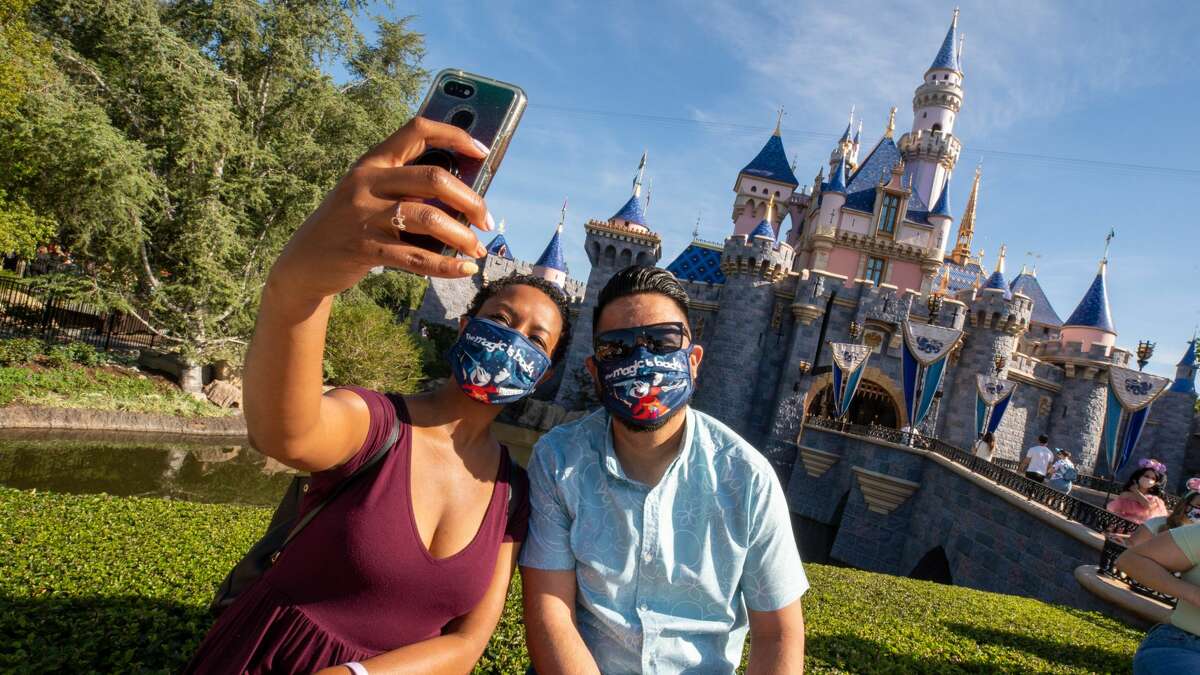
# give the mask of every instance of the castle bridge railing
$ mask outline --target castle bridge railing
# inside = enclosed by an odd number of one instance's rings
[[[1048,486],[1031,480],[1014,470],[983,459],[941,440],[916,433],[883,427],[853,424],[826,417],[810,417],[805,424],[811,427],[879,440],[933,452],[987,479],[1053,511],[1102,535],[1122,537],[1131,534],[1139,525],[1088,502],[1063,493]]]
[[[1077,479],[1072,483],[1076,486],[1115,495],[1121,492],[1121,484],[1111,479],[1079,472]],[[1173,510],[1181,497],[1164,491],[1159,493],[1168,510]],[[1015,471],[1019,468],[1019,461],[1001,458],[993,458],[992,462],[1004,468]]]

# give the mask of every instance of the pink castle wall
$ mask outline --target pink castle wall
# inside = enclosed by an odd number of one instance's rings
[[[911,289],[919,292],[921,288],[922,278],[921,270],[919,264],[906,261],[888,261],[891,268],[890,279],[888,283],[897,286],[900,292]]]
[[[828,263],[828,271],[841,275],[846,276],[849,282],[858,276],[858,268],[860,256],[859,252],[854,250],[838,247],[834,247],[830,253]]]

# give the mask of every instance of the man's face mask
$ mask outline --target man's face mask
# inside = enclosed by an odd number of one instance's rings
[[[683,347],[685,336],[682,323],[666,323],[604,332],[594,339],[595,358],[601,402],[610,413],[632,429],[651,430],[659,428],[690,401],[694,390],[690,364],[691,346]]]
[[[486,319],[476,317],[471,319],[447,355],[455,379],[463,392],[475,400],[496,405],[511,403],[531,394],[550,366],[550,358],[520,332]]]

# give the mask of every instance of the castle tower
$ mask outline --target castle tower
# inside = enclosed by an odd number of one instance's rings
[[[852,157],[854,150],[855,141],[852,137],[854,118],[854,107],[852,106],[849,116],[848,122],[844,131],[831,153],[829,161],[829,166],[831,174],[835,171],[838,164],[844,160],[849,164],[853,161]]]
[[[844,157],[831,172],[830,180],[826,183],[818,194],[820,199],[818,212],[813,221],[811,240],[813,249],[809,265],[814,270],[828,270],[830,256],[835,240],[839,215],[847,199],[846,191],[847,173]]]
[[[928,253],[921,262],[923,281],[922,292],[932,291],[936,273],[944,267],[945,251],[953,219],[949,202],[949,180],[941,192],[936,203],[927,216],[927,220],[934,228]]]
[[[1093,344],[1099,344],[1109,348],[1115,345],[1117,334],[1111,315],[1107,293],[1106,282],[1107,256],[1101,262],[1096,276],[1078,305],[1063,325],[1060,337],[1061,343],[1081,342],[1085,351]]]
[[[570,411],[596,405],[592,380],[584,365],[584,359],[592,353],[592,339],[593,313],[601,289],[617,271],[634,264],[654,266],[661,257],[661,239],[647,224],[640,196],[646,160],[644,153],[633,183],[632,196],[612,217],[605,221],[589,220],[585,225],[585,247],[591,267],[577,319],[573,322],[573,338],[561,367],[565,369],[555,402]]]
[[[981,175],[981,166],[977,165],[973,183],[966,207],[959,225],[955,247],[950,255],[950,259],[957,265],[965,266],[971,257],[971,247],[976,221],[976,213],[978,201],[978,193]]]
[[[568,274],[561,243],[561,235],[563,228],[568,204],[564,201],[559,221],[556,227],[555,233],[532,269],[532,274],[543,278],[561,287],[564,286]]]
[[[780,204],[787,204],[799,184],[789,163],[782,143],[780,123],[782,112],[772,135],[753,160],[740,171],[734,185],[735,199],[732,214],[735,235],[749,235],[765,216],[768,201],[772,197]],[[774,233],[778,232],[786,212],[786,208],[779,208],[771,215],[770,224]]]
[[[1015,293],[1020,293],[1029,297],[1034,303],[1030,332],[1026,336],[1026,340],[1031,341],[1058,340],[1062,325],[1062,320],[1054,309],[1037,279],[1036,270],[1027,270],[1023,266],[1019,274],[1010,284],[1010,289]]]
[[[786,278],[792,266],[794,252],[790,245],[775,242],[772,226],[774,203],[769,199],[767,213],[750,235],[735,234],[726,239],[720,265],[725,279],[700,372],[695,400],[696,407],[718,417],[744,436],[750,436],[754,401],[758,390],[757,376],[775,311],[786,311],[786,301],[775,297],[775,284]]]
[[[913,101],[914,118],[911,131],[902,136],[898,145],[908,168],[912,188],[924,204],[933,204],[954,168],[961,150],[961,143],[953,134],[954,123],[963,101],[961,50],[957,30],[958,10],[955,9],[953,18],[942,45],[925,75],[923,83],[916,89]]]
[[[974,444],[976,386],[976,375],[995,373],[995,358],[1000,355],[1010,365],[1020,337],[1028,330],[1033,303],[1025,296],[1012,294],[1004,280],[1004,251],[1003,247],[996,268],[984,286],[968,299],[968,312],[963,341],[956,359],[952,361],[950,382],[943,390],[942,405],[945,412],[938,419],[942,438],[957,447],[970,448]],[[1025,432],[1008,417],[997,430],[997,457],[1018,458]]]
[[[492,255],[500,257],[510,261],[514,260],[508,243],[505,237],[505,222],[502,218],[497,228],[497,233],[485,248],[488,255]]]
[[[1176,369],[1175,380],[1169,391],[1195,395],[1197,391],[1195,385],[1195,378],[1198,367],[1196,347],[1196,334],[1188,343],[1187,348]]]

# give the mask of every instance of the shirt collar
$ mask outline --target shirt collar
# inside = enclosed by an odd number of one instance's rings
[[[615,453],[612,425],[614,424],[612,415],[605,410],[606,423],[601,452],[601,459],[607,473],[612,476],[636,485],[646,488],[650,487],[628,477]],[[694,412],[689,405],[684,411],[685,419],[685,427],[679,450],[659,482],[665,481],[675,471],[677,467],[690,453],[695,435],[696,420]]]

